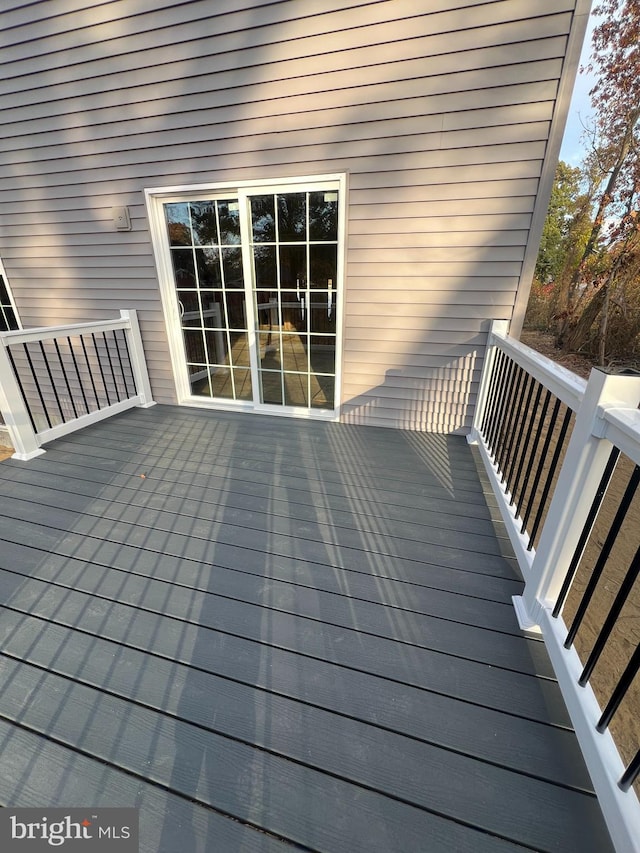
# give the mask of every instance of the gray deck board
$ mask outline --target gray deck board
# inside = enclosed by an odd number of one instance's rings
[[[322,724],[322,717],[313,716],[312,709],[319,709],[449,749],[519,772],[525,759],[532,776],[587,790],[591,786],[572,731],[539,723],[430,692],[404,689],[402,707],[397,704],[397,691],[387,680],[333,667],[331,679],[306,678],[304,693],[280,681],[255,684],[251,673],[238,668],[233,679],[156,656],[150,669],[146,653],[125,645],[13,612],[6,614],[2,626],[3,653],[89,685],[194,722],[211,724],[211,706],[206,697],[215,696],[215,728],[240,722],[248,729],[257,716],[272,720],[278,728],[297,729]],[[514,741],[522,745],[518,754],[513,749]],[[314,670],[314,664],[308,661],[306,668]],[[369,732],[368,739],[375,738],[376,732]],[[328,718],[334,727],[340,724]]]
[[[34,463],[0,463],[0,665],[4,686],[0,693],[0,801],[14,805],[83,804],[64,800],[71,790],[83,792],[92,804],[140,803],[148,850],[175,851],[175,834],[153,818],[165,808],[190,829],[185,850],[239,850],[423,851],[608,850],[610,842],[543,644],[520,633],[509,601],[522,585],[492,498],[486,491],[464,438],[158,407],[123,414],[53,443]],[[50,759],[49,780],[65,779],[67,766],[86,777],[86,786],[42,785],[17,752],[25,747]]]
[[[230,713],[224,722],[217,710],[197,702],[197,725],[176,716],[156,711],[18,661],[0,659],[0,671],[7,685],[0,695],[0,714],[109,762],[246,821],[253,821],[256,787],[241,782],[255,779],[261,787],[260,811],[268,810],[273,830],[300,843],[308,843],[306,820],[313,823],[313,843],[322,848],[339,841],[349,850],[364,849],[383,852],[413,850],[431,832],[432,812],[458,820],[459,800],[464,791],[466,821],[484,831],[514,841],[523,840],[538,850],[550,831],[565,849],[571,842],[581,851],[589,842],[598,817],[597,801],[572,790],[555,788],[546,783],[422,743],[406,741],[402,736],[381,729],[374,732],[364,724],[303,706],[287,718],[262,717],[260,708],[252,707],[248,716]],[[34,690],[47,695],[47,702],[29,702]],[[541,827],[537,811],[543,806],[546,826]],[[573,799],[580,801],[581,809],[571,808]],[[517,829],[513,826],[513,814],[520,816]],[[464,781],[474,778],[472,790]],[[332,822],[322,818],[332,812]]]
[[[189,853],[209,853],[216,851],[259,853],[291,853],[291,846],[272,836],[164,790],[130,774],[120,771],[53,740],[43,738],[39,732],[0,719],[0,742],[2,746],[2,772],[0,776],[0,804],[13,805],[18,799],[22,807],[39,807],[47,803],[69,806],[138,807],[140,816],[140,853],[155,853],[159,851]]]

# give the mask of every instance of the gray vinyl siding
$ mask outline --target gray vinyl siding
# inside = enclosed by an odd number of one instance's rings
[[[138,310],[155,399],[174,403],[175,390],[143,195],[143,188],[349,172],[349,192],[342,403],[344,421],[452,432],[466,431],[470,423],[489,320],[511,318],[553,115],[576,0],[428,0],[268,2],[87,2],[59,0],[5,8],[0,17],[3,30],[0,157],[0,233],[2,256],[25,327],[108,318],[124,307]],[[112,206],[129,206],[132,232],[115,232],[110,218]]]

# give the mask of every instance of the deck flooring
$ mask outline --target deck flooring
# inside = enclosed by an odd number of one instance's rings
[[[605,851],[612,848],[544,646],[518,629],[511,601],[523,586],[493,500],[464,438],[260,416],[161,406],[128,412],[48,445],[46,454],[29,462],[0,462],[0,804],[15,806],[136,806],[140,808],[141,850],[149,853],[271,851],[400,851]]]

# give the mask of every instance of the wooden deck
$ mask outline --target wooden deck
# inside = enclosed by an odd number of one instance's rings
[[[605,853],[610,842],[543,644],[520,634],[509,598],[522,589],[506,538],[464,438],[160,406],[129,412],[50,444],[45,455],[28,463],[0,462],[0,581],[1,587],[0,802],[12,806],[139,806],[142,851],[169,853],[302,850],[380,853],[543,850]]]

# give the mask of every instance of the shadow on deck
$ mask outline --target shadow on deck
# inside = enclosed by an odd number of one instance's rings
[[[519,631],[510,600],[522,587],[497,510],[482,483],[471,450],[463,438],[159,406],[126,413],[51,444],[45,455],[27,463],[0,463],[0,581],[1,585],[0,802],[13,806],[139,806],[143,851],[367,851],[606,851],[611,844],[544,647]]]

